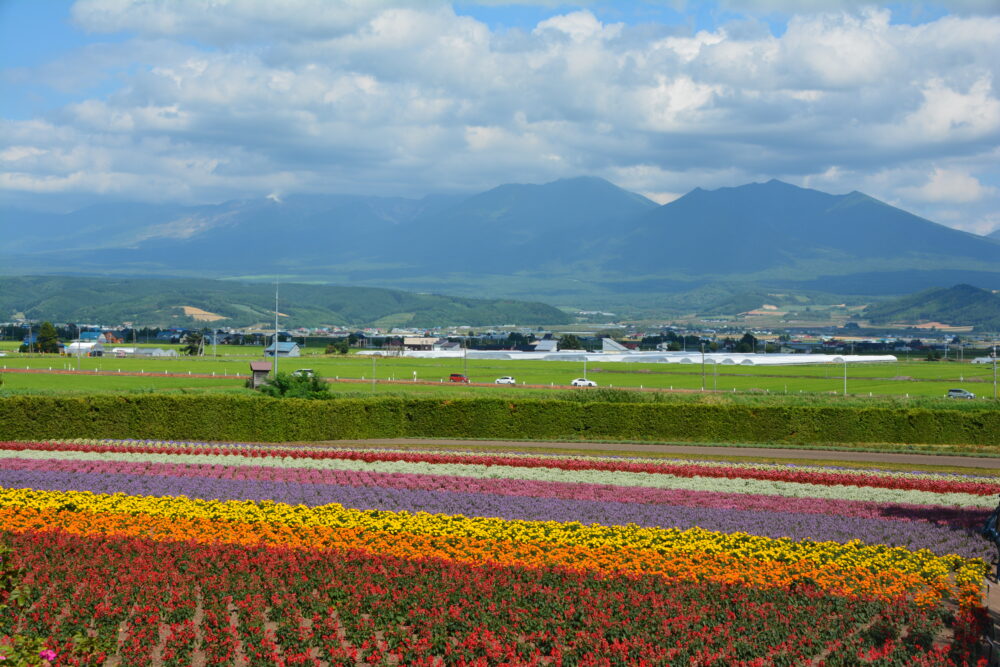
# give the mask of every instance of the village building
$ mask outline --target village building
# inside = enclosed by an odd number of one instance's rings
[[[299,345],[293,342],[277,342],[277,355],[279,358],[286,357],[301,357],[301,351]],[[275,344],[273,343],[264,350],[265,356],[274,357],[275,355]]]
[[[72,342],[65,346],[64,350],[65,354],[72,356],[83,356],[96,357],[103,356],[104,350],[102,343],[95,341],[87,341],[80,340]]]
[[[250,363],[251,376],[250,379],[250,389],[256,389],[262,385],[267,383],[272,367],[272,363],[264,361],[254,361]]]

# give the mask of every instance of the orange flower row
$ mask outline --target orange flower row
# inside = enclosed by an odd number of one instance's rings
[[[520,542],[453,535],[430,535],[405,532],[386,532],[354,527],[329,527],[182,517],[165,517],[146,514],[94,513],[22,506],[0,508],[0,527],[13,532],[60,530],[83,536],[112,535],[167,541],[261,545],[328,550],[357,550],[412,559],[441,558],[469,564],[540,567],[559,567],[613,574],[652,574],[679,581],[709,581],[769,588],[811,583],[830,594],[890,599],[907,594],[922,604],[936,604],[943,597],[957,594],[968,603],[974,603],[979,591],[967,586],[956,589],[945,578],[931,582],[917,574],[889,568],[875,572],[865,568],[847,567],[833,563],[819,564],[806,560],[791,562],[747,558],[725,552],[669,551],[622,547],[563,545],[551,542]]]

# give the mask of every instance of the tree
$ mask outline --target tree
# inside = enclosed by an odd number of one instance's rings
[[[736,346],[735,352],[745,353],[754,352],[756,347],[757,339],[747,331]]]
[[[41,324],[35,344],[35,350],[44,353],[59,353],[59,343],[57,331],[51,322],[46,321]]]
[[[348,354],[350,347],[349,343],[346,338],[342,338],[328,344],[325,350],[325,354],[332,354],[336,353],[343,354]]]
[[[260,392],[271,397],[282,398],[326,399],[331,397],[329,390],[329,384],[317,375],[307,376],[298,376],[282,373],[278,373],[272,381],[259,387]]]
[[[576,335],[572,334],[565,334],[559,339],[558,348],[560,350],[575,350],[582,349],[582,343]]]
[[[183,346],[181,349],[181,353],[193,356],[202,356],[204,348],[204,335],[199,331],[188,331],[182,342]]]

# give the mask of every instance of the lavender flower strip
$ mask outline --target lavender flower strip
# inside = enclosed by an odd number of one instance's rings
[[[0,470],[45,471],[76,473],[117,474],[285,482],[363,487],[373,486],[402,489],[442,491],[610,502],[657,504],[725,509],[776,511],[888,520],[933,522],[954,528],[973,529],[982,525],[989,512],[980,509],[813,498],[790,498],[775,496],[620,486],[566,482],[549,482],[514,479],[481,479],[447,475],[433,475],[247,466],[193,465],[166,463],[115,461],[70,461],[55,459],[0,459]]]
[[[32,488],[42,490],[72,490],[135,495],[165,496],[169,495],[203,499],[272,501],[313,506],[336,503],[352,508],[435,513],[515,519],[619,525],[630,523],[648,527],[687,528],[695,526],[714,531],[741,532],[770,537],[845,542],[857,539],[865,543],[905,547],[912,550],[926,548],[937,554],[951,553],[970,558],[987,558],[991,553],[986,542],[970,531],[927,524],[920,525],[918,530],[904,522],[799,513],[688,507],[549,498],[520,497],[489,494],[275,482],[106,474],[2,470],[0,474],[0,485],[10,488]]]

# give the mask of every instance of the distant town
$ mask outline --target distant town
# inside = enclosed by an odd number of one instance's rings
[[[620,324],[552,329],[541,327],[445,327],[428,329],[367,327],[363,328],[306,327],[278,330],[279,356],[295,356],[298,349],[323,347],[327,353],[346,353],[350,351],[378,351],[389,355],[410,352],[501,351],[540,352],[576,351],[597,352],[687,352],[760,354],[840,354],[863,355],[892,354],[934,360],[973,360],[976,355],[991,355],[998,341],[994,335],[924,329],[897,330],[864,328],[850,322],[843,326],[796,328],[778,330],[731,327],[682,327],[669,324],[653,327]],[[274,328],[140,327],[123,324],[111,327],[99,324],[54,323],[59,353],[67,355],[131,357],[178,356],[176,347],[196,336],[201,347],[195,354],[211,353],[211,346],[264,346],[266,355],[274,354]],[[20,353],[38,352],[40,322],[15,321],[0,324],[0,341],[21,341]]]

